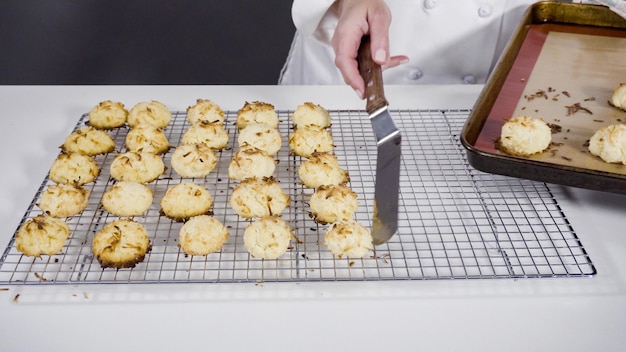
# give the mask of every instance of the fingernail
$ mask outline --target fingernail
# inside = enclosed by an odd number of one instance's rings
[[[361,100],[362,99],[364,98],[364,93],[361,91],[357,89],[355,89],[355,92]]]
[[[379,63],[384,63],[386,59],[386,51],[382,49],[380,49],[375,52],[374,61],[378,62]]]

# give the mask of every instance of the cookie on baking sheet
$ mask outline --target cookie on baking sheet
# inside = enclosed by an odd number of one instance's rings
[[[81,127],[67,136],[64,143],[61,147],[62,150],[66,152],[74,152],[92,156],[111,152],[115,150],[115,142],[106,131],[96,129],[92,127]]]
[[[21,226],[16,234],[15,239],[16,249],[20,252],[27,256],[37,257],[41,255],[54,255],[60,253],[63,246],[70,235],[69,228],[67,224],[62,220],[46,215],[38,215],[28,220]]]
[[[340,258],[346,257],[351,258],[362,258],[371,250],[373,250],[373,241],[370,230],[352,219],[348,219],[333,223],[325,235],[324,240],[327,247],[333,254]]]
[[[295,128],[306,127],[311,127],[321,129],[325,129],[331,126],[331,117],[327,110],[318,104],[315,104],[311,102],[305,102],[297,107],[291,117]]]
[[[547,149],[551,142],[552,134],[550,127],[541,119],[528,116],[516,116],[506,121],[502,127],[500,137],[497,142],[499,149],[507,154],[526,157],[538,153],[542,152]]]
[[[144,260],[145,256],[150,250],[151,247],[147,231],[143,225],[131,219],[125,218],[109,223],[96,233],[92,241],[92,252],[102,267],[103,268],[132,268]]]
[[[232,191],[229,202],[233,210],[243,218],[248,219],[280,214],[289,204],[290,198],[283,190],[276,179],[272,177],[259,178],[254,177],[245,179],[238,185]]]
[[[326,224],[333,223],[342,220],[346,220],[352,218],[359,205],[356,193],[348,187],[344,185],[330,185],[326,186],[320,186],[311,197],[310,204],[311,213],[315,221],[319,223]]]
[[[203,177],[209,174],[215,167],[217,163],[217,157],[214,151],[204,143],[200,143],[196,144],[184,144],[177,147],[173,153],[171,159],[171,164],[174,170],[182,177],[187,177],[191,178],[198,177]]]
[[[334,149],[333,139],[329,129],[321,129],[313,127],[302,127],[294,130],[289,137],[289,147],[293,154],[307,158],[311,157],[314,152],[332,152]]]
[[[618,124],[614,125],[609,125],[598,129],[590,139],[588,149],[594,155],[599,157],[604,161],[608,163],[620,163],[626,166],[626,124]]]
[[[279,121],[278,116],[273,105],[265,102],[257,101],[252,102],[246,102],[242,108],[238,112],[236,123],[237,128],[240,130],[244,129],[248,125],[252,123],[263,124],[267,125],[272,128],[277,128]]]
[[[224,124],[220,123],[213,123],[199,122],[189,127],[187,131],[183,135],[181,141],[182,144],[194,144],[203,143],[212,148],[218,150],[222,150],[228,143],[229,137],[228,132],[225,128]]]
[[[47,214],[54,217],[69,217],[77,214],[83,211],[87,206],[90,193],[88,189],[81,186],[77,186],[70,184],[49,185],[41,194],[41,198],[37,204],[38,207]]]
[[[140,125],[145,124],[154,126],[158,128],[164,128],[169,124],[172,118],[172,115],[166,105],[158,101],[153,100],[146,102],[141,102],[136,104],[131,108],[127,117],[127,123],[132,129]]]
[[[294,236],[292,231],[284,220],[278,216],[265,216],[248,225],[244,231],[244,245],[247,250],[253,257],[261,259],[275,259],[281,256],[289,249],[290,240]]]
[[[193,255],[206,255],[221,250],[224,244],[229,238],[229,233],[227,228],[218,220],[208,215],[199,215],[191,218],[184,223],[179,232],[179,246],[186,254]]]
[[[235,154],[231,160],[229,165],[228,174],[230,179],[241,181],[241,180],[252,177],[256,177],[260,178],[272,176],[276,167],[276,160],[267,153],[257,148],[247,145],[243,145]]]
[[[145,152],[127,152],[116,155],[110,166],[110,174],[116,181],[131,181],[143,183],[152,182],[165,172],[165,165],[161,157],[153,153]]]
[[[622,83],[617,87],[616,87],[613,93],[609,102],[610,105],[619,109],[626,111],[626,83]]]
[[[183,221],[192,217],[199,215],[209,214],[213,203],[212,197],[207,189],[193,182],[185,182],[171,187],[167,190],[160,202],[162,213],[169,218],[174,220]]]
[[[110,100],[106,100],[99,103],[90,110],[88,114],[88,125],[98,129],[112,129],[124,126],[127,120],[128,112],[124,105],[120,102],[114,102]]]
[[[198,99],[194,105],[188,107],[186,111],[187,113],[187,121],[192,125],[199,122],[212,123],[225,123],[225,115],[223,111],[219,105],[208,99]]]
[[[280,149],[282,145],[282,136],[278,130],[268,125],[256,123],[247,124],[245,129],[241,130],[238,137],[238,143],[239,147],[246,145],[250,145],[266,152],[271,155],[275,155]]]
[[[149,152],[157,154],[164,154],[169,150],[170,146],[169,142],[163,130],[154,126],[143,124],[145,125],[140,125],[133,128],[127,133],[125,140],[125,144],[128,151],[145,152]]]
[[[100,173],[100,169],[95,159],[91,156],[73,152],[63,152],[56,158],[51,167],[49,174],[49,178],[56,183],[61,184],[72,184],[80,186],[94,181]]]
[[[336,156],[334,154],[326,153],[319,153],[317,152],[312,154],[310,158],[301,163],[298,169],[299,178],[303,185],[310,188],[317,188],[323,185],[337,185],[349,182],[349,173],[341,167]]]
[[[106,191],[102,196],[101,203],[105,210],[114,215],[119,216],[137,216],[142,214],[150,208],[153,200],[153,191],[148,187],[142,183],[130,181],[119,181]]]

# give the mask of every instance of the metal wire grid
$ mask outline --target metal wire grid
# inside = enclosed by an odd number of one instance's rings
[[[399,233],[364,259],[335,258],[322,243],[327,226],[316,224],[309,215],[308,201],[313,192],[299,184],[297,171],[301,158],[290,155],[286,139],[292,129],[289,117],[292,111],[279,111],[283,147],[277,155],[278,165],[274,175],[291,198],[291,206],[281,214],[294,230],[297,240],[292,241],[292,248],[277,260],[253,259],[243,247],[243,231],[249,222],[239,218],[228,205],[229,194],[236,184],[227,177],[228,165],[236,149],[237,131],[233,124],[237,112],[227,111],[227,129],[230,135],[229,147],[218,153],[219,160],[215,170],[203,179],[181,179],[170,166],[171,151],[162,157],[169,168],[163,176],[147,185],[153,189],[155,202],[145,215],[134,218],[144,225],[151,237],[152,249],[143,262],[131,269],[102,269],[91,253],[92,236],[107,223],[116,219],[99,206],[101,196],[114,182],[107,171],[115,153],[96,157],[103,172],[95,182],[87,185],[91,192],[90,205],[79,215],[66,219],[72,233],[61,254],[36,258],[23,256],[16,250],[13,236],[0,259],[0,284],[142,283],[227,282],[401,280],[475,278],[577,277],[594,275],[597,271],[582,244],[547,187],[542,183],[483,173],[470,167],[458,137],[469,111],[422,111],[409,110],[391,112],[404,137],[400,187]],[[177,246],[178,232],[182,224],[160,215],[159,200],[170,186],[187,181],[194,181],[206,187],[214,199],[213,215],[228,227],[231,237],[220,252],[204,256],[186,256]],[[333,121],[332,132],[339,161],[351,174],[350,186],[358,195],[361,203],[354,219],[369,225],[374,191],[375,142],[367,116],[363,111],[330,111]],[[184,113],[178,112],[165,131],[171,145],[176,147],[189,126]],[[51,182],[46,177],[23,218],[22,223],[40,213],[36,205],[41,193]],[[122,128],[109,132],[122,152],[127,129]],[[83,115],[76,127],[84,126],[86,119]]]

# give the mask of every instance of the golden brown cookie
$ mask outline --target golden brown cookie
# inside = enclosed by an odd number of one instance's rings
[[[193,182],[185,182],[171,187],[167,190],[160,203],[163,214],[171,219],[182,221],[198,215],[208,214],[213,204],[212,197],[207,189]]]
[[[114,102],[110,100],[106,100],[99,103],[90,110],[88,114],[89,118],[88,125],[98,129],[112,129],[124,126],[127,120],[128,112],[125,107],[121,102]]]
[[[599,157],[604,161],[608,163],[620,163],[626,166],[626,124],[618,124],[614,125],[609,125],[598,129],[590,139],[588,149],[594,155]]]
[[[62,150],[66,152],[74,152],[92,156],[112,152],[115,150],[115,142],[106,131],[96,129],[92,127],[81,127],[69,135],[61,147]]]
[[[164,154],[169,150],[170,146],[169,142],[163,130],[151,125],[140,125],[131,129],[127,134],[125,140],[125,144],[128,151],[143,152],[148,152],[156,154]]]
[[[318,152],[312,154],[310,158],[304,161],[298,168],[298,173],[300,181],[307,187],[312,188],[317,188],[323,185],[337,185],[349,182],[349,173],[341,167],[336,156],[334,154],[326,153],[316,153]]]
[[[165,128],[171,121],[172,115],[168,108],[161,102],[153,100],[154,101],[143,102],[137,103],[131,108],[127,117],[127,122],[130,127],[134,128],[140,125],[145,124],[154,126],[158,128]]]
[[[68,153],[61,153],[53,163],[49,173],[49,178],[53,181],[59,184],[73,184],[79,186],[94,181],[100,173],[100,169],[96,161],[92,156],[72,152]]]
[[[278,216],[266,216],[249,224],[244,231],[244,245],[247,250],[253,257],[261,259],[275,259],[281,256],[288,250],[291,238],[293,237],[293,233],[285,221]]]
[[[340,221],[332,224],[325,236],[325,244],[332,253],[340,258],[346,257],[351,258],[362,258],[371,250],[373,250],[372,238],[370,230],[358,223],[352,219]]]
[[[506,121],[502,127],[500,137],[498,141],[498,146],[500,150],[508,154],[519,156],[529,156],[544,151],[550,145],[552,136],[550,127],[541,119],[528,116],[516,116]]]
[[[238,112],[236,123],[237,128],[241,130],[251,123],[264,124],[272,128],[277,128],[279,122],[277,114],[273,105],[265,102],[257,101],[252,102],[246,102],[242,108]]]
[[[16,234],[15,241],[17,250],[27,256],[37,257],[41,255],[54,255],[60,253],[63,246],[70,235],[68,226],[63,220],[45,215],[38,215],[28,220],[21,226]]]
[[[225,115],[223,111],[219,105],[208,99],[197,99],[196,104],[192,105],[187,108],[187,120],[191,126],[192,125],[199,122],[212,123],[219,123],[223,124],[225,121]]]
[[[270,155],[275,155],[280,149],[282,145],[282,136],[278,130],[268,125],[256,123],[247,124],[245,129],[241,130],[238,137],[238,144],[240,148],[246,145],[252,146],[264,151]]]
[[[161,157],[153,153],[145,152],[128,152],[116,155],[110,166],[110,174],[116,181],[131,181],[143,183],[152,182],[165,172],[165,165]]]
[[[306,102],[298,106],[291,116],[295,128],[306,127],[311,127],[319,129],[325,129],[331,126],[331,117],[327,110],[318,104],[315,104],[311,102]]]
[[[227,228],[218,220],[208,215],[199,215],[191,218],[183,224],[179,232],[179,246],[186,254],[193,255],[206,255],[221,250],[224,244],[229,239],[229,233]]]
[[[245,179],[233,189],[229,202],[233,210],[243,218],[248,219],[273,215],[279,215],[289,204],[290,198],[283,190],[276,179],[272,177],[260,178],[253,177]]]
[[[142,214],[149,209],[152,204],[153,198],[153,191],[148,187],[142,183],[129,181],[120,181],[107,190],[102,196],[101,203],[105,209],[110,213],[117,216],[137,216]]]
[[[171,164],[174,170],[182,177],[188,178],[203,177],[209,174],[214,169],[217,164],[217,157],[214,151],[210,147],[203,143],[197,144],[184,144],[177,147],[173,153],[171,159]]]
[[[127,218],[114,221],[104,226],[94,237],[92,243],[92,252],[103,268],[132,268],[144,260],[145,256],[149,251],[151,247],[148,235],[144,226],[133,220]]]
[[[326,186],[320,186],[311,197],[310,202],[310,207],[312,215],[315,221],[324,224],[334,223],[340,220],[346,220],[352,218],[359,205],[356,193],[348,187],[344,185],[330,185]]]
[[[241,181],[241,180],[252,177],[256,177],[260,178],[272,176],[275,170],[276,164],[276,160],[264,151],[251,146],[245,145],[238,150],[233,157],[229,165],[228,174],[230,179]]]
[[[306,158],[311,157],[313,153],[332,152],[334,149],[333,139],[329,130],[312,127],[302,127],[294,130],[289,137],[289,147],[293,154]]]
[[[90,191],[82,186],[77,186],[70,184],[49,185],[41,194],[41,198],[37,204],[38,207],[47,214],[54,217],[69,217],[77,214],[81,212],[87,207],[89,199]]]
[[[181,142],[183,144],[194,144],[203,143],[212,148],[218,150],[222,150],[228,144],[229,138],[228,132],[222,123],[213,123],[199,122],[189,127],[190,128],[183,134]]]

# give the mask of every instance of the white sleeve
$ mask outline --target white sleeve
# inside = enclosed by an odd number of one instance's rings
[[[317,37],[316,32],[322,21],[326,15],[329,9],[334,2],[334,0],[294,0],[292,6],[292,17],[294,24],[298,31],[305,35],[313,35]]]
[[[588,3],[603,5],[608,7],[614,12],[626,19],[626,0],[579,0],[574,2]]]

